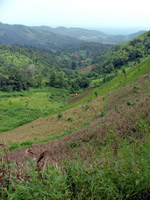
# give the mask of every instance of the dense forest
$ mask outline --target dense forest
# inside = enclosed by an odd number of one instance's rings
[[[136,63],[140,62],[140,58],[141,59],[144,57],[149,55],[150,51],[150,31],[148,32],[143,34],[137,38],[129,42],[125,43],[121,45],[117,45],[112,48],[105,56],[104,60],[100,63],[91,71],[90,76],[96,78],[101,76],[105,74],[105,75],[112,72],[116,75],[118,74],[118,70],[121,68],[125,73],[125,68],[127,67],[131,67]]]
[[[84,89],[89,87],[91,80],[103,77],[103,83],[113,78],[118,75],[118,70],[122,70],[123,73],[126,73],[125,67],[130,67],[141,59],[146,56],[150,53],[150,32],[146,32],[137,38],[129,42],[119,45],[111,46],[113,45],[108,45],[92,43],[83,43],[69,46],[65,48],[61,47],[54,49],[39,49],[35,47],[21,46],[16,45],[8,46],[0,44],[0,90],[9,92],[14,91],[19,91],[28,89],[30,87],[36,87],[49,86],[59,88],[64,88],[68,89],[72,92],[78,91],[80,89]],[[89,73],[83,74],[78,72],[79,69],[89,66],[94,64],[97,66]],[[111,74],[108,79],[107,74]]]
[[[0,87],[2,91],[18,91],[25,90],[29,87],[33,87],[50,86],[60,88],[65,88],[73,90],[71,91],[77,90],[81,88],[87,88],[89,85],[89,80],[85,75],[79,74],[77,70],[96,63],[102,62],[103,56],[107,51],[108,48],[110,48],[110,45],[101,45],[93,43],[86,43],[76,46],[72,46],[64,49],[54,50],[49,50],[39,49],[32,47],[12,46],[0,45]]]

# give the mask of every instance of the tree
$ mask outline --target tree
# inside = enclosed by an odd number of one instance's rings
[[[22,89],[26,89],[26,85],[25,80],[23,77],[23,75],[20,70],[21,69],[16,68],[12,68],[9,73],[9,84],[12,86],[12,90],[15,91],[21,91]]]
[[[76,68],[76,62],[74,60],[72,63],[72,69],[75,70]]]
[[[123,75],[124,74],[126,80],[126,71],[124,67],[122,70]]]
[[[55,71],[53,70],[50,74],[49,81],[49,85],[52,87],[56,87],[57,80],[57,76]]]

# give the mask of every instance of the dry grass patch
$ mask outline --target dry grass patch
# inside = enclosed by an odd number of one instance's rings
[[[58,115],[56,114],[52,116],[44,118],[40,118],[30,123],[11,131],[2,133],[1,136],[1,142],[3,142],[6,144],[10,144],[16,142],[33,141],[37,141],[46,139],[57,135],[61,135],[66,132],[70,130],[74,131],[78,129],[86,123],[92,121],[96,116],[102,109],[104,105],[104,103],[102,97],[99,97],[95,99],[82,104],[71,109],[61,113],[62,117],[58,119]]]

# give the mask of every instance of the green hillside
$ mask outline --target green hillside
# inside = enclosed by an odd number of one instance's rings
[[[79,39],[83,41],[93,42],[107,44],[120,44],[124,42],[126,42],[132,40],[137,37],[141,34],[145,32],[146,31],[139,31],[139,32],[124,36],[125,35],[109,35],[102,33],[104,32],[94,30],[79,28],[71,28],[61,27],[53,28],[45,26],[40,26],[42,27],[31,27],[33,28],[41,30],[43,30],[51,32],[65,36],[68,36],[74,38]]]
[[[42,50],[26,47],[8,46],[0,45],[0,131],[0,195],[2,200],[38,199],[67,200],[84,200],[86,199],[101,200],[105,199],[110,200],[145,200],[150,198],[150,119],[150,32],[147,32],[135,39],[122,45],[118,45],[110,49],[107,47],[103,51],[92,43],[72,47],[62,50]],[[96,67],[90,72],[85,75],[76,72],[80,67],[79,63],[88,63],[88,59],[90,63],[95,60]],[[71,62],[71,67],[67,67],[67,63],[64,60]]]
[[[82,128],[67,135],[53,139],[53,141],[31,146],[33,144],[29,141],[22,142],[20,146],[30,145],[30,148],[17,150],[7,154],[7,158],[16,162],[17,164],[10,164],[8,169],[7,165],[4,161],[0,168],[3,173],[1,177],[3,189],[0,192],[3,199],[21,199],[25,197],[32,200],[38,196],[43,199],[119,199],[123,200],[128,199],[149,199],[150,190],[149,185],[149,161],[150,153],[149,148],[150,126],[149,122],[150,112],[150,74],[150,59],[148,58],[141,63],[127,70],[126,78],[123,73],[111,81],[96,89],[98,95],[93,94],[94,100],[90,99],[91,103],[87,104],[91,110],[96,108],[93,106],[97,103],[100,108],[101,112],[91,120],[89,124]],[[18,162],[24,163],[29,158],[36,161],[29,161],[29,166],[24,169],[19,167]],[[65,112],[62,112],[62,116],[57,122],[64,122]],[[40,121],[44,125],[47,120],[50,126],[52,118]],[[76,103],[78,104],[84,101],[88,101],[88,95]],[[10,173],[12,178],[11,182],[3,182],[9,178]],[[7,134],[13,135],[15,132],[8,133]],[[73,123],[73,121],[68,121],[68,123]],[[76,120],[79,122],[79,116]],[[103,101],[103,106],[100,105]],[[28,126],[28,131],[31,129]],[[65,111],[69,112],[71,109]],[[56,120],[55,116],[52,117]],[[83,112],[87,112],[85,109]]]
[[[101,45],[90,43],[86,43],[84,44],[75,46],[71,46],[62,50],[47,50],[30,47],[14,46],[8,46],[0,44],[0,90],[8,92],[13,91],[19,91],[28,89],[30,87],[35,87],[50,86],[58,88],[64,88],[72,90],[72,92],[88,86],[89,82],[88,77],[77,73],[78,69],[83,68],[92,64],[100,62],[103,58],[103,56],[107,51],[110,47],[110,45]],[[16,81],[16,85],[14,85],[14,81]],[[86,84],[87,81],[87,86],[85,86]]]
[[[0,51],[1,65],[0,69],[1,71],[0,82],[1,90],[11,92],[14,90],[21,91],[32,87],[33,89],[26,92],[17,93],[18,100],[15,99],[16,94],[1,93],[1,126],[0,130],[1,132],[13,129],[19,126],[32,121],[37,118],[61,112],[74,107],[92,99],[95,98],[95,94],[99,96],[103,95],[113,90],[126,85],[127,83],[137,79],[142,75],[149,73],[150,60],[147,58],[149,50],[149,46],[143,46],[149,42],[149,36],[148,33],[142,35],[135,46],[130,45],[136,43],[133,41],[120,46],[117,52],[113,51],[107,54],[107,59],[103,61],[102,66],[109,61],[111,55],[116,55],[115,59],[121,59],[120,56],[124,48],[139,51],[138,45],[142,46],[142,53],[140,59],[140,61],[138,56],[133,62],[132,65],[124,70],[119,69],[121,65],[116,67],[118,69],[118,75],[113,72],[106,74],[104,81],[104,75],[99,74],[100,79],[98,80],[101,87],[96,88],[82,98],[66,106],[67,100],[73,92],[78,90],[88,88],[90,79],[96,81],[95,77],[88,78],[89,74],[85,75],[74,73],[68,69],[67,70],[68,65],[63,65],[64,59],[73,59],[70,54],[65,52],[59,53],[52,51],[42,51],[37,49],[21,47],[13,47],[1,45]],[[62,101],[58,106],[54,106],[54,109],[51,109],[51,105],[57,103],[56,99],[49,99],[48,88],[43,88],[48,86],[56,88],[63,88],[62,92],[66,90],[68,95],[64,92],[65,99],[60,97]],[[26,104],[29,104],[32,99],[28,98],[34,96],[35,92],[41,87],[39,97],[41,100],[46,101],[49,106],[45,107],[36,105],[36,106],[33,105],[29,108],[20,102],[25,100]],[[95,50],[95,56],[101,56],[100,53],[105,55],[107,48],[102,51],[99,47],[87,44],[74,49],[74,52],[82,52],[87,50],[91,52]],[[16,81],[16,76],[20,77],[17,82],[17,86],[12,82],[7,82],[7,80]],[[13,102],[16,101],[19,108],[16,111],[16,106]],[[21,71],[12,70],[14,66]],[[27,118],[28,113],[30,113],[32,117]],[[16,117],[12,118],[10,117],[15,113]],[[60,62],[56,62],[59,56]],[[59,67],[62,61],[62,69]],[[7,127],[6,125],[9,120],[9,124]],[[138,59],[140,63],[136,64]],[[127,60],[129,63],[129,55]],[[9,112],[13,113],[9,116]],[[91,71],[91,74],[96,72]],[[71,52],[71,49],[67,51]],[[25,95],[25,98],[21,97]],[[94,61],[95,57],[92,58]],[[22,116],[21,118],[17,116]],[[48,101],[52,100],[52,102]]]
[[[77,45],[81,44],[85,42],[94,42],[104,44],[120,44],[127,41],[131,40],[137,37],[145,31],[141,31],[137,33],[129,35],[124,36],[122,35],[112,36],[114,35],[107,35],[99,31],[85,29],[79,28],[67,28],[63,27],[53,28],[44,26],[38,27],[31,27],[20,25],[14,25],[4,24],[0,22],[0,43],[10,45],[25,45],[32,46],[40,48],[54,49],[62,47],[67,47],[73,45]]]
[[[80,40],[69,38],[71,37],[64,36],[50,32],[46,31],[33,29],[32,27],[29,27],[21,25],[11,25],[0,23],[0,43],[6,44],[9,45],[17,45],[15,44],[21,45],[25,45],[32,46],[40,48],[44,48],[55,49],[55,48],[64,46],[65,47],[75,44],[80,44],[81,42]]]
[[[68,106],[68,108],[79,104],[89,100],[95,98],[95,92],[97,92],[97,95],[100,96],[105,94],[113,90],[121,87],[125,87],[128,82],[131,82],[136,80],[141,76],[150,72],[150,58],[146,58],[142,63],[136,65],[131,68],[128,68],[126,71],[126,78],[125,76],[122,72],[116,77],[114,78],[110,81],[97,88],[96,88],[86,96],[79,100],[80,101],[75,102]]]
[[[142,58],[149,56],[150,46],[150,32],[148,32],[141,35],[133,40],[129,42],[127,42],[121,45],[117,45],[105,55],[105,59],[99,64],[97,64],[97,67],[93,69],[91,73],[91,77],[97,77],[100,75],[107,74],[113,72],[116,76],[117,74],[119,69],[124,69],[127,67],[131,67],[137,63],[140,63]]]

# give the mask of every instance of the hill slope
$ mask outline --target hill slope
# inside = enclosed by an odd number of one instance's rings
[[[33,46],[40,48],[54,48],[52,49],[63,47],[67,47],[71,45],[77,45],[85,42],[85,41],[89,42],[93,42],[107,44],[118,44],[131,40],[136,37],[143,33],[143,31],[133,34],[125,36],[122,35],[112,36],[107,35],[99,31],[85,29],[77,28],[68,28],[62,27],[54,28],[44,26],[38,27],[31,27],[20,25],[11,25],[0,23],[0,43],[12,45],[13,44]]]
[[[111,72],[114,72],[114,74],[118,74],[117,73],[120,68],[122,69],[127,67],[131,67],[137,63],[140,63],[140,60],[145,57],[148,56],[149,56],[150,50],[150,31],[148,32],[143,34],[131,41],[124,43],[121,45],[117,45],[109,51],[108,52],[105,56],[104,61],[97,65],[97,67],[92,70],[91,75],[92,76],[98,74],[107,74]]]
[[[1,134],[1,139],[7,143],[16,142],[31,141],[35,143],[39,142],[37,141],[50,140],[56,137],[54,136],[60,137],[64,135],[62,134],[67,134],[77,129],[80,129],[81,126],[86,126],[86,123],[92,123],[90,122],[96,118],[99,114],[103,115],[103,112],[105,112],[105,102],[102,97],[103,96],[116,89],[121,87],[125,87],[127,83],[135,81],[141,76],[150,72],[150,59],[148,58],[140,64],[136,65],[127,71],[126,78],[123,73],[122,73],[112,80],[100,87],[95,89],[90,92],[84,97],[77,101],[72,103],[61,109],[57,110],[56,115],[46,118],[40,119],[10,132],[6,132]],[[100,96],[100,99],[95,99],[95,91],[97,94],[97,96]],[[62,113],[62,117],[60,120],[58,117],[58,113]],[[35,136],[36,136],[36,140],[34,141]],[[14,136],[12,140],[12,136]]]
[[[139,31],[139,32],[124,36],[125,35],[109,35],[102,33],[104,32],[94,30],[79,28],[71,28],[61,27],[53,28],[45,26],[40,26],[42,27],[32,27],[41,30],[45,30],[51,32],[65,36],[67,36],[79,39],[84,41],[93,42],[101,43],[106,44],[120,44],[126,42],[130,40],[132,40],[140,35],[146,31]]]
[[[150,58],[147,58],[141,63],[127,70],[126,76],[122,73],[109,82],[96,89],[80,100],[74,104],[65,108],[66,110],[60,114],[37,120],[32,123],[12,131],[1,134],[1,146],[6,155],[1,159],[0,170],[1,174],[0,179],[2,186],[0,192],[2,199],[12,199],[19,200],[24,198],[29,199],[34,199],[38,196],[43,199],[58,199],[62,200],[67,199],[112,199],[129,200],[134,199],[138,200],[143,199],[149,199],[150,195],[149,180],[150,164],[149,166],[150,152]],[[8,150],[13,150],[17,148],[28,146],[28,148],[18,149],[17,151],[7,152],[2,142],[10,145]],[[27,164],[25,168],[17,163]],[[71,109],[74,105],[79,105]],[[10,142],[17,142],[12,144]]]
[[[21,25],[11,25],[0,23],[0,43],[10,45],[16,45],[14,44],[23,45],[32,46],[40,48],[52,48],[63,47],[75,44],[80,44],[81,42],[81,41],[74,38],[74,39],[69,37],[60,35],[55,33],[43,30],[33,28]]]
[[[8,166],[8,160],[6,164],[2,158],[1,176],[0,178],[3,186],[1,192],[2,199],[8,199],[15,194],[15,199],[20,199],[24,198],[29,199],[34,198],[38,195],[43,198],[58,199],[118,199],[122,200],[139,199],[149,199],[149,179],[150,133],[150,97],[149,93],[150,89],[150,75],[147,74],[119,89],[106,94],[102,99],[96,98],[96,103],[103,101],[104,105],[102,109],[101,115],[97,116],[97,119],[91,121],[91,124],[71,134],[54,140],[55,141],[34,145],[33,147],[11,152],[6,154],[6,158],[14,161],[17,163]],[[26,163],[26,168],[20,167],[19,162]],[[8,179],[11,173],[11,182],[2,181]],[[23,142],[21,146],[32,144],[28,142]],[[29,158],[33,161],[27,162]],[[62,125],[57,122],[57,126]],[[150,72],[150,64],[148,67]],[[14,187],[12,190],[12,182]],[[64,118],[59,120],[65,120]],[[79,116],[77,120],[79,121]]]

